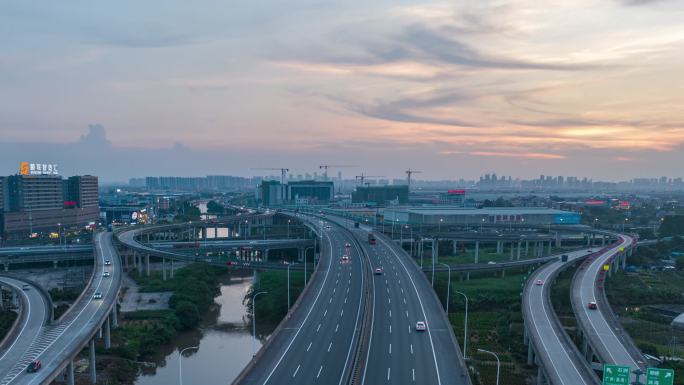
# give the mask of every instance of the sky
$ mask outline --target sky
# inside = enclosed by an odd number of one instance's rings
[[[421,179],[470,179],[488,172],[530,179],[541,174],[588,177],[605,180],[622,180],[640,176],[684,176],[684,2],[676,0],[477,0],[473,1],[341,0],[179,1],[175,0],[33,2],[6,0],[0,13],[0,175],[16,173],[20,161],[59,163],[62,174],[94,174],[109,182],[150,175],[270,175],[279,173],[252,169],[288,167],[295,174],[317,171],[322,163],[359,166],[340,170],[346,177],[361,174],[404,177],[406,168],[422,170]]]

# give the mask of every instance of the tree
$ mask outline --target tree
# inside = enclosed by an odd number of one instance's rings
[[[186,301],[182,301],[177,304],[175,308],[175,313],[178,320],[182,329],[187,330],[192,328],[198,325],[200,320],[200,315],[197,306],[190,302]]]
[[[210,200],[207,204],[207,213],[212,214],[221,215],[219,214],[224,214],[225,210],[224,206],[218,203],[213,200]]]
[[[679,235],[684,235],[684,215],[673,215],[671,216],[665,216],[662,221],[659,231],[660,236],[663,237]]]
[[[677,257],[675,262],[677,270],[684,270],[684,256],[680,256],[678,257]]]

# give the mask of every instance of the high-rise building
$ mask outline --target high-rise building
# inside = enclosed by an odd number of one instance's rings
[[[4,238],[19,238],[33,233],[50,232],[55,232],[59,229],[77,229],[97,221],[99,216],[98,182],[95,176],[77,176],[64,180],[60,175],[13,175],[2,179],[1,198],[3,203],[0,207],[0,232]]]

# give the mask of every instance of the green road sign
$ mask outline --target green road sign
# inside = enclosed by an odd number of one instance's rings
[[[673,385],[674,381],[674,370],[670,369],[647,368],[646,373],[646,385]]]
[[[603,376],[603,385],[628,385],[630,382],[630,373],[631,371],[629,366],[611,365],[604,365]]]

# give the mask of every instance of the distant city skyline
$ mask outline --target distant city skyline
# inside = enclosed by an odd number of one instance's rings
[[[103,182],[127,180],[130,176],[225,174],[249,176],[251,167],[281,167],[311,172],[322,163],[359,164],[361,168],[343,171],[402,177],[406,168],[423,170],[422,179],[474,178],[491,170],[528,179],[538,174],[577,175],[612,181],[636,177],[677,176],[684,161],[684,92],[679,81],[684,60],[684,2],[671,0],[591,0],[536,2],[531,0],[435,1],[313,1],[213,2],[205,7],[177,0],[140,2],[127,0],[109,4],[83,2],[30,4],[11,0],[0,15],[2,55],[0,61],[0,166],[4,174],[13,172],[20,160],[61,163],[63,172],[101,174]]]

